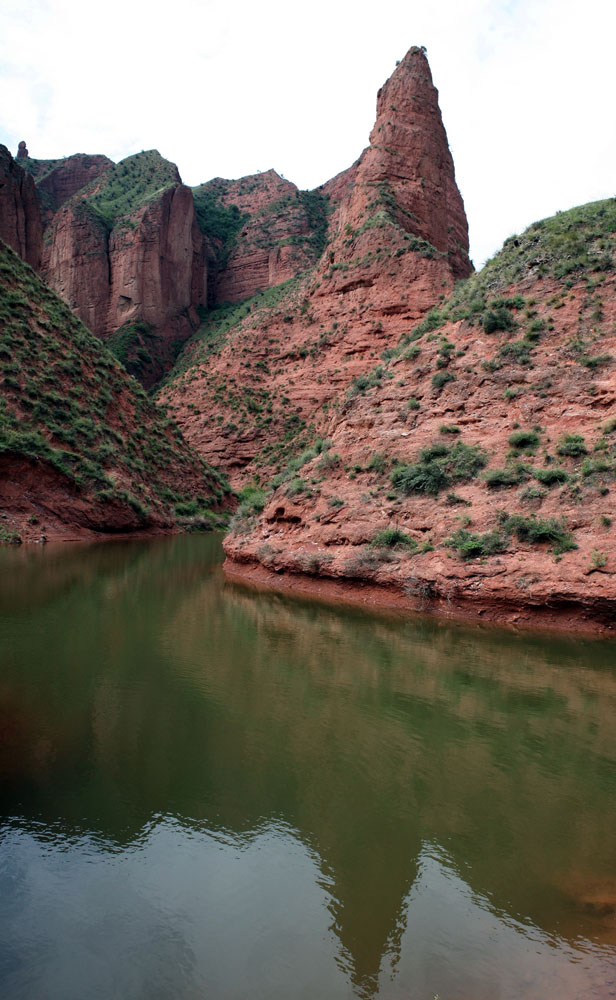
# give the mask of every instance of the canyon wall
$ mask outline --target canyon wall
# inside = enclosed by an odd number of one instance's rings
[[[184,353],[177,375],[165,386],[160,396],[172,409],[192,443],[209,460],[224,467],[238,486],[250,475],[270,468],[276,473],[283,440],[328,424],[330,408],[351,383],[452,288],[457,277],[470,274],[467,223],[424,50],[412,48],[380,93],[369,146],[353,166],[320,189],[328,222],[326,250],[309,272],[292,279],[279,296],[254,296],[221,324],[206,323],[202,338],[195,337]]]
[[[0,145],[0,237],[32,267],[36,270],[40,269],[42,254],[42,223],[40,207],[33,180],[13,158],[6,146]]]
[[[315,262],[323,248],[327,226],[327,199],[317,192],[300,192],[295,185],[281,177],[273,169],[233,181],[218,178],[193,190],[203,233],[214,243],[215,251],[212,270],[211,304],[218,304],[241,301],[264,289],[280,284]]]
[[[188,338],[198,324],[197,308],[207,303],[207,274],[202,237],[196,221],[191,190],[182,183],[177,169],[154,150],[131,157],[117,165],[105,163],[103,157],[92,157],[88,167],[82,158],[73,158],[43,176],[40,187],[47,183],[57,201],[62,200],[47,229],[42,271],[47,281],[97,336],[112,343],[128,366],[147,386],[155,382],[172,362],[181,343]],[[70,191],[86,174],[93,178],[70,196]]]

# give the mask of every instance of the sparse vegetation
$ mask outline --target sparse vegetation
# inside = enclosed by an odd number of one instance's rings
[[[372,546],[378,548],[384,547],[389,548],[403,548],[415,551],[418,547],[416,541],[397,527],[392,527],[383,530],[377,533],[371,543]]]
[[[157,150],[149,150],[129,157],[112,166],[102,176],[100,180],[93,182],[97,189],[93,195],[87,188],[84,192],[88,197],[81,202],[82,209],[96,219],[109,231],[119,223],[130,228],[130,217],[161,194],[165,189],[178,183],[179,177],[175,165],[164,159]]]
[[[495,531],[479,534],[474,533],[465,528],[459,528],[444,544],[456,549],[463,559],[477,558],[492,555],[506,551],[509,540],[504,532]]]
[[[477,446],[470,446],[459,441],[450,448],[444,444],[436,443],[420,452],[419,461],[414,464],[399,464],[394,467],[390,477],[393,486],[406,495],[414,492],[436,495],[441,491],[454,483],[469,481],[487,464],[487,458],[482,449]]]
[[[557,453],[562,456],[577,457],[587,454],[587,450],[584,439],[580,434],[571,434],[565,436],[557,446]]]
[[[225,479],[203,462],[189,449],[177,426],[149,401],[141,386],[129,376],[112,354],[85,328],[68,308],[9,248],[0,243],[0,268],[1,308],[5,312],[0,340],[0,373],[2,377],[2,398],[0,402],[0,452],[11,452],[48,464],[69,479],[81,495],[101,504],[127,504],[145,525],[155,514],[170,521],[186,516],[193,519],[216,506],[228,490]],[[197,503],[187,514],[181,505]]]

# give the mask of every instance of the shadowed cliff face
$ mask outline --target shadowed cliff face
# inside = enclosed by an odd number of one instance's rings
[[[40,269],[42,253],[42,223],[40,209],[33,180],[16,162],[6,147],[0,144],[0,237],[28,263],[36,270]]]
[[[0,335],[0,541],[38,541],[53,537],[78,538],[97,532],[120,532],[169,529],[177,524],[177,514],[203,514],[210,501],[222,500],[225,489],[214,469],[210,471],[186,444],[179,431],[147,397],[142,388],[39,277],[5,244],[0,242],[0,297],[2,316]]]
[[[413,47],[379,93],[376,121],[366,150],[352,167],[318,190],[330,214],[326,247],[313,271],[291,281],[278,298],[254,296],[234,311],[214,313],[186,348],[176,374],[162,392],[194,446],[210,460],[222,465],[240,484],[253,474],[272,475],[284,450],[301,448],[302,439],[320,432],[329,424],[331,407],[357,378],[443,295],[451,291],[455,278],[469,273],[467,225],[425,52]],[[239,241],[234,252],[239,256],[245,251]]]

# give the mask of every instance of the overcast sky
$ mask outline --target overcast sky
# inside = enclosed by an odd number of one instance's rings
[[[74,152],[105,153],[115,160],[151,147],[177,163],[185,183],[194,185],[215,176],[236,177],[273,167],[302,188],[315,187],[352,163],[366,144],[375,115],[376,92],[411,45],[426,45],[470,226],[471,254],[477,267],[500,246],[506,237],[554,211],[616,194],[616,4],[611,0],[356,0],[312,0],[308,5],[279,0],[175,0],[171,4],[148,0],[106,0],[98,5],[83,0],[2,0],[0,19],[0,140],[15,153],[19,139],[26,139],[32,157],[60,157]]]

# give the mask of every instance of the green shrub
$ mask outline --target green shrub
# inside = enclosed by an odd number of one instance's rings
[[[436,443],[420,452],[419,461],[414,464],[399,464],[393,470],[390,477],[393,486],[401,492],[407,495],[414,492],[436,495],[443,489],[455,482],[469,481],[475,477],[480,469],[487,465],[487,458],[482,449],[477,446],[469,446],[457,441],[451,449],[444,444]]]
[[[342,461],[341,456],[337,453],[332,453],[328,451],[324,451],[317,465],[317,470],[321,473],[332,470],[339,467]]]
[[[593,370],[597,368],[608,364],[613,360],[610,354],[605,353],[593,356],[583,355],[579,356],[579,361],[583,366]]]
[[[541,500],[547,495],[547,491],[539,487],[530,486],[521,493],[521,499],[526,501]]]
[[[415,360],[421,352],[421,346],[415,343],[408,347],[408,348],[401,356],[403,360]]]
[[[559,444],[557,448],[558,454],[563,456],[576,457],[587,454],[587,450],[583,436],[576,434],[572,434],[564,437]]]
[[[613,474],[614,470],[612,463],[606,459],[601,457],[598,457],[593,459],[589,458],[585,459],[582,464],[581,469],[582,477],[588,478],[596,474]]]
[[[546,468],[537,468],[532,470],[533,477],[546,486],[552,486],[556,484],[561,484],[567,481],[569,477],[568,473],[563,469],[559,467],[548,467]]]
[[[535,341],[539,339],[542,332],[544,332],[546,328],[546,321],[538,316],[537,318],[533,319],[528,328],[526,335],[527,340]]]
[[[454,506],[458,505],[467,506],[472,506],[472,501],[465,499],[454,493],[452,492],[447,494],[446,499],[447,504]]]
[[[384,372],[382,366],[379,366],[371,372],[358,376],[352,381],[351,386],[347,394],[349,399],[357,395],[363,395],[369,389],[379,385],[382,380]]]
[[[372,547],[387,547],[389,548],[402,547],[410,549],[414,551],[417,549],[417,542],[398,528],[394,527],[385,529],[376,534],[371,543]]]
[[[286,495],[291,498],[303,493],[309,496],[311,492],[310,488],[304,479],[295,476],[287,486]]]
[[[509,466],[505,468],[498,468],[486,471],[484,479],[489,489],[496,489],[518,485],[524,479],[528,477],[528,472],[525,466],[517,464],[514,466]]]
[[[563,522],[553,518],[542,520],[517,514],[509,516],[501,511],[500,518],[502,530],[515,534],[520,541],[527,541],[533,544],[552,543],[552,550],[557,555],[578,548],[571,534],[566,528]]]
[[[510,435],[508,441],[511,447],[517,450],[523,450],[527,451],[536,448],[539,444],[539,435],[534,431],[519,430]]]
[[[511,341],[502,345],[499,349],[498,356],[501,361],[509,359],[523,366],[530,364],[531,359],[530,352],[532,348],[532,343],[525,339]]]
[[[455,380],[455,375],[449,371],[442,371],[434,374],[431,381],[433,387],[440,390],[447,384]]]
[[[499,306],[496,308],[490,309],[483,314],[482,319],[482,325],[485,332],[489,334],[493,332],[512,330],[515,326],[515,320],[513,314],[505,307]]]
[[[501,553],[506,550],[508,542],[507,536],[498,531],[494,531],[481,534],[473,533],[462,527],[446,540],[445,544],[458,550],[459,554],[465,559],[469,559]]]
[[[384,474],[389,464],[389,460],[383,451],[379,451],[374,453],[366,465],[366,471],[372,471],[380,475]]]
[[[255,514],[253,513],[259,513],[264,509],[268,495],[264,489],[255,485],[248,485],[243,488],[239,494],[239,498],[240,502],[238,510],[242,508],[245,513]]]

